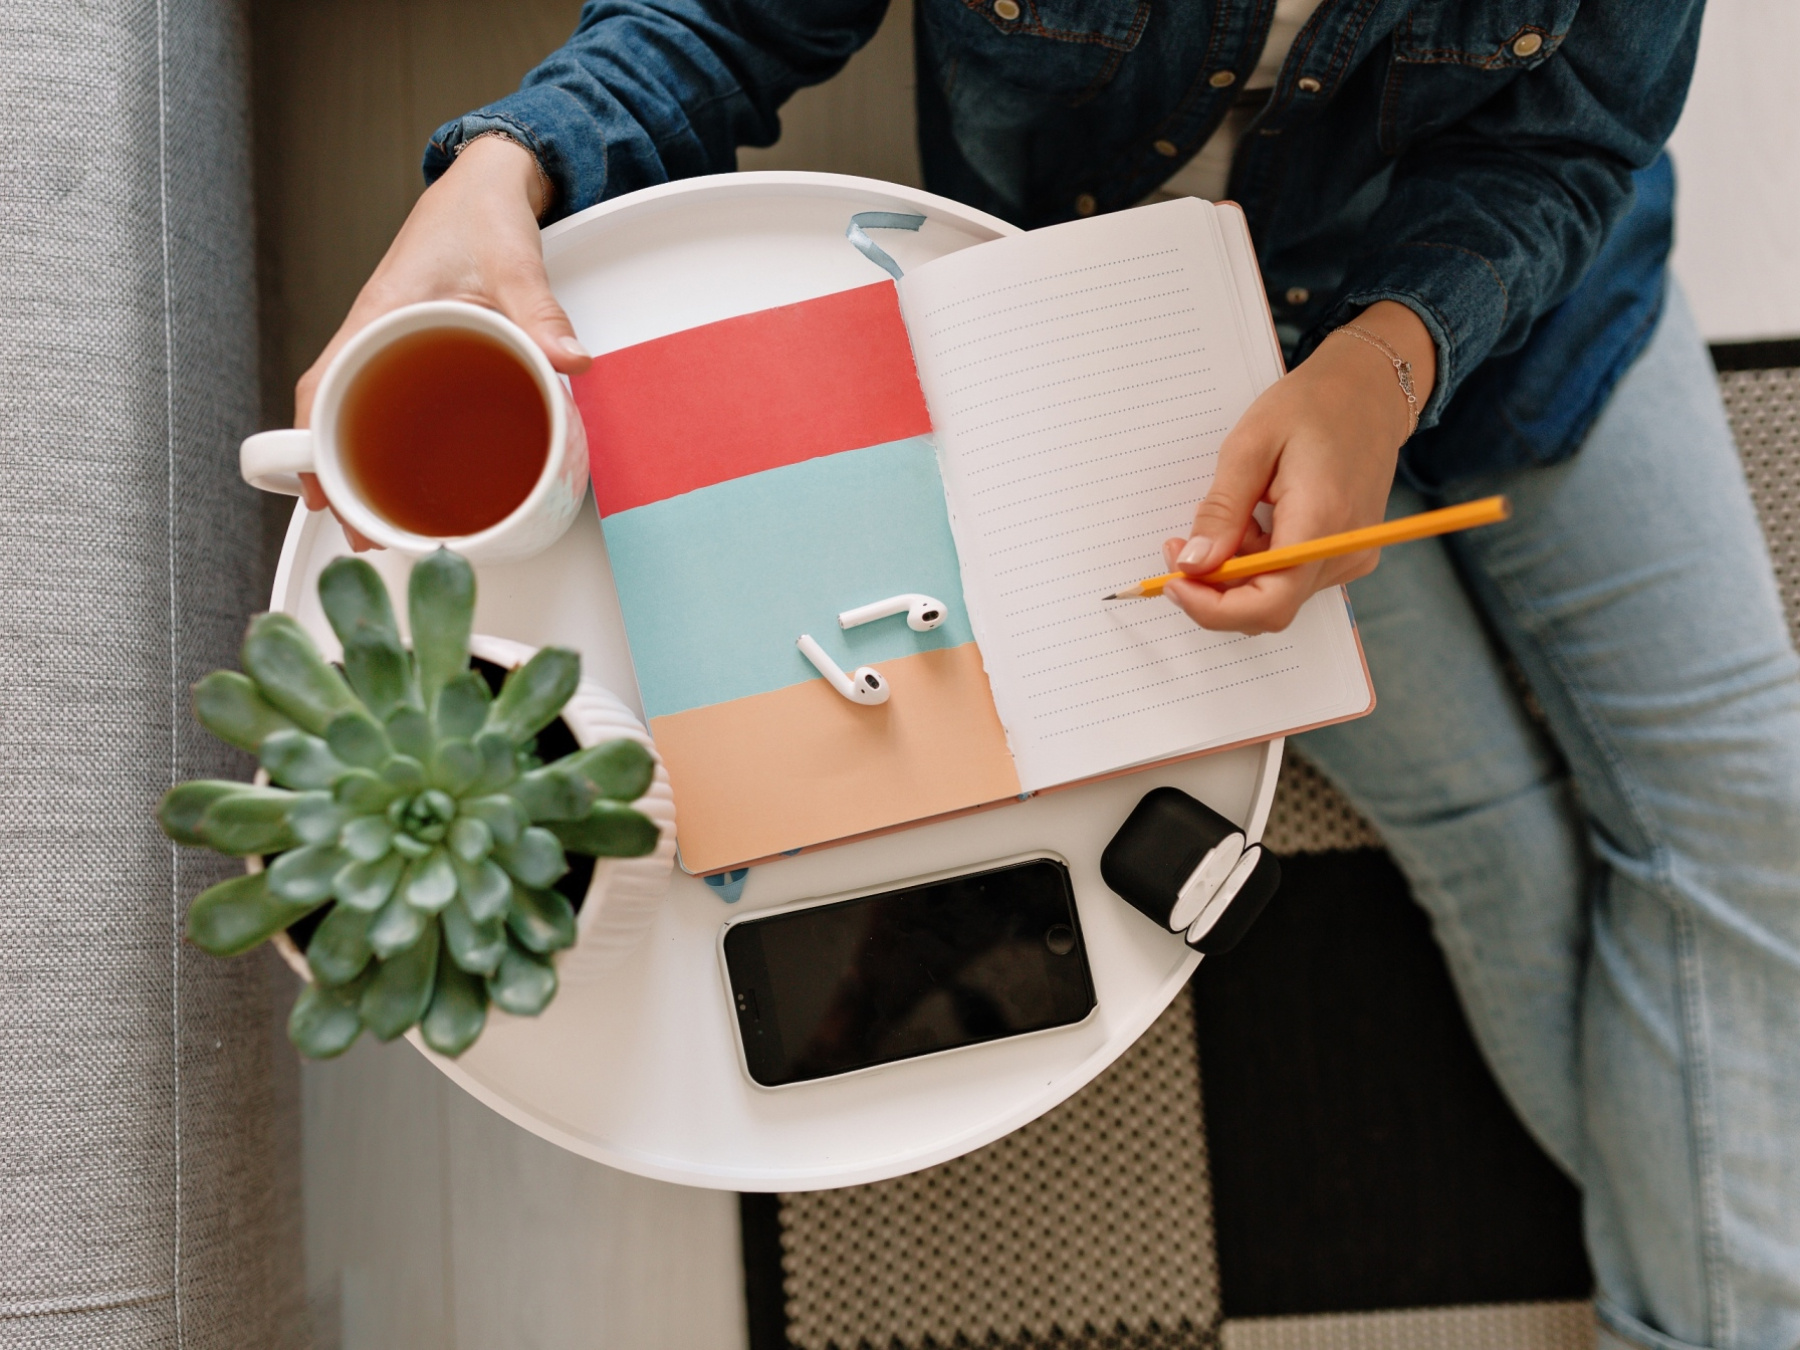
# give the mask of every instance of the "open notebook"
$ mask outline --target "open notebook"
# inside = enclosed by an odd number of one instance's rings
[[[1227,429],[1282,368],[1246,228],[1238,209],[1189,198],[968,247],[888,281],[692,329],[602,356],[573,386],[589,435],[596,495],[646,713],[677,797],[683,867],[705,873],[1159,761],[1253,741],[1367,713],[1374,698],[1346,603],[1336,588],[1313,597],[1286,632],[1256,637],[1202,631],[1166,600],[1102,603],[1107,592],[1162,570],[1161,540],[1186,533]],[[808,632],[846,669],[876,664],[893,689],[886,705],[854,706],[819,678],[794,645]],[[898,617],[842,632],[838,612],[906,591],[947,601],[951,617],[939,630],[916,634]]]

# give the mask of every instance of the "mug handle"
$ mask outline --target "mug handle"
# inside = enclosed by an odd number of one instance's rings
[[[264,491],[292,496],[303,495],[298,473],[314,471],[313,433],[307,429],[278,429],[255,434],[244,440],[240,447],[240,474],[247,483]]]

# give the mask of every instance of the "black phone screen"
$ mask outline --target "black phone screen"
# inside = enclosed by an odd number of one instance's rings
[[[800,1082],[994,1039],[1081,1022],[1096,1005],[1067,867],[1055,859],[1042,858],[887,892],[736,923],[725,933],[724,951],[750,1075],[765,1087]]]

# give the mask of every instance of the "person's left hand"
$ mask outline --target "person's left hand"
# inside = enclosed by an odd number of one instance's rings
[[[1410,432],[1410,411],[1391,362],[1367,342],[1340,331],[1327,338],[1308,359],[1268,389],[1251,406],[1223,441],[1213,484],[1197,510],[1192,537],[1165,541],[1164,550],[1169,569],[1201,577],[1240,552],[1255,552],[1378,523],[1382,519],[1401,447]],[[1376,566],[1379,551],[1367,551],[1217,586],[1194,580],[1172,581],[1163,593],[1205,628],[1255,633],[1284,630],[1313,592],[1364,576]],[[1385,340],[1411,363],[1419,406],[1426,404],[1435,380],[1435,348],[1428,331],[1411,309],[1385,300],[1364,311],[1354,322]],[[1273,505],[1272,529],[1264,532],[1251,513],[1262,500]]]

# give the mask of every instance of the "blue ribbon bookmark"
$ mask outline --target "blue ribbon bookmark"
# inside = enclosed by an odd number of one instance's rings
[[[863,255],[886,271],[897,281],[903,276],[902,270],[892,257],[865,233],[865,229],[898,229],[917,232],[925,221],[925,216],[882,211],[872,211],[853,214],[845,236]]]
[[[703,876],[702,881],[719,893],[719,898],[728,904],[735,903],[741,898],[749,868],[739,868],[728,872]]]

